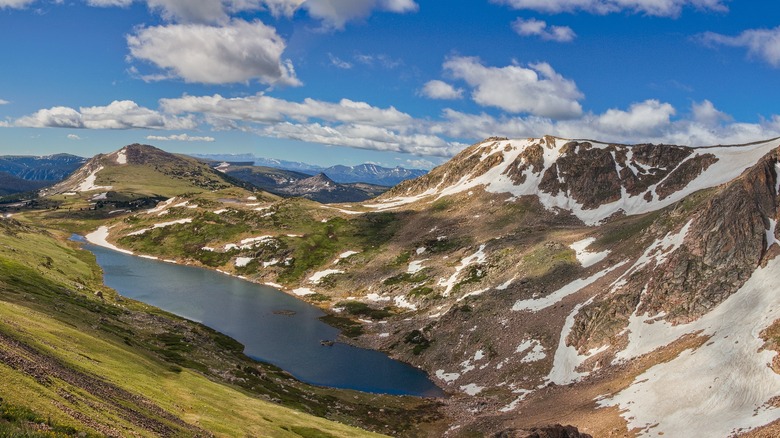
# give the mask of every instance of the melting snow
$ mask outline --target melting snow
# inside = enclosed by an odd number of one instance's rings
[[[91,174],[87,176],[75,190],[78,192],[84,192],[96,190],[108,190],[112,189],[112,186],[96,186],[95,184],[98,173],[103,170],[104,166],[98,166]]]
[[[474,396],[480,393],[480,392],[485,388],[472,383],[462,386],[460,386],[460,389],[470,396]]]
[[[396,306],[400,308],[405,308],[411,310],[417,310],[417,306],[407,300],[406,297],[402,296],[396,296],[393,300]]]
[[[86,240],[93,244],[107,248],[124,253],[129,254],[134,254],[130,251],[119,248],[112,244],[107,241],[107,238],[109,234],[109,228],[106,226],[100,226],[98,229],[89,234],[85,235]]]
[[[410,274],[414,274],[424,269],[424,266],[421,264],[428,259],[422,259],[424,260],[414,261],[410,262],[408,266],[407,273]]]
[[[560,336],[559,344],[555,353],[553,367],[547,377],[547,380],[558,385],[565,385],[576,381],[589,374],[586,372],[579,372],[575,370],[581,364],[586,360],[604,349],[593,350],[586,355],[580,356],[575,347],[566,345],[566,340],[574,325],[575,318],[581,307],[590,304],[592,298],[584,303],[578,304],[569,315],[566,320]]]
[[[155,207],[146,211],[146,214],[149,214],[158,213],[158,215],[162,215],[162,213],[176,198],[177,197],[173,197],[169,199],[160,203]]]
[[[513,311],[520,311],[525,310],[535,312],[539,311],[558,303],[566,297],[575,293],[588,286],[612,271],[626,264],[629,261],[624,261],[613,266],[607,268],[591,276],[584,279],[578,279],[564,286],[560,289],[542,298],[522,300],[517,301],[512,308]]]
[[[342,253],[338,255],[337,260],[333,262],[335,264],[339,263],[342,259],[345,259],[353,255],[355,255],[359,253],[359,251],[354,251],[350,250]],[[299,237],[301,236],[295,235],[288,235],[288,237]]]
[[[495,288],[498,290],[506,290],[517,277],[513,277]]]
[[[328,269],[326,270],[320,271],[315,273],[310,277],[309,278],[309,282],[317,284],[324,278],[330,275],[334,274],[343,273],[344,271],[332,269]]]
[[[766,237],[767,249],[769,249],[772,245],[776,244],[780,245],[780,243],[775,236],[775,232],[777,225],[777,220],[769,219],[770,227],[766,231]]]
[[[235,261],[235,266],[238,267],[244,267],[248,265],[254,258],[252,257],[237,257]]]
[[[520,361],[523,363],[528,363],[538,361],[544,359],[546,356],[545,349],[539,341],[534,339],[526,339],[517,347],[516,352],[519,353],[525,353]]]
[[[573,243],[569,247],[576,252],[576,257],[580,264],[585,268],[589,267],[603,260],[608,256],[609,252],[608,250],[600,252],[590,252],[585,249],[596,240],[593,236]]]
[[[458,373],[445,373],[444,370],[440,369],[435,372],[435,376],[439,379],[448,383],[456,381],[460,376],[460,374]]]
[[[162,228],[177,224],[182,224],[191,223],[193,219],[191,218],[181,219],[172,221],[155,224],[150,228],[143,229],[132,232],[127,234],[127,236],[132,236],[141,235],[153,229]]]
[[[633,384],[613,397],[599,400],[601,406],[618,406],[629,423],[629,428],[640,428],[644,436],[663,434],[667,436],[729,436],[741,429],[746,430],[780,419],[780,410],[766,403],[780,392],[780,377],[769,366],[776,355],[774,351],[762,350],[763,342],[758,336],[762,331],[780,317],[780,296],[777,292],[777,282],[780,277],[780,257],[770,260],[766,267],[759,267],[741,288],[712,311],[691,324],[673,326],[662,320],[647,325],[639,317],[632,320],[629,350],[632,357],[651,351],[668,340],[674,340],[683,334],[700,332],[704,335],[712,335],[708,343],[694,350],[687,350],[671,361],[654,366],[636,378]]]
[[[291,291],[298,296],[305,296],[314,294],[317,293],[308,288],[298,288]]]
[[[127,163],[126,148],[123,148],[117,152],[116,159],[117,164],[123,165]]]
[[[486,259],[486,255],[484,252],[486,245],[482,243],[476,253],[462,259],[461,264],[456,269],[455,273],[448,279],[440,279],[438,283],[439,286],[446,286],[443,296],[447,297],[456,283],[459,275],[461,271],[471,264],[476,263],[484,263]]]

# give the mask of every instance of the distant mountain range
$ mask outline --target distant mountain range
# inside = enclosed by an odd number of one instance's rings
[[[361,202],[377,196],[387,191],[390,187],[359,182],[347,183],[337,183],[322,172],[313,176],[300,172],[263,166],[252,166],[241,163],[211,161],[213,167],[235,179],[246,182],[271,193],[286,197],[302,197],[322,203]]]
[[[85,163],[88,159],[68,154],[56,154],[45,156],[30,156],[14,155],[0,156],[0,196],[36,190],[55,183],[61,181]]]
[[[401,167],[388,168],[372,164],[364,164],[353,166],[338,165],[329,167],[324,167],[300,162],[272,159],[257,157],[252,154],[191,154],[191,156],[204,159],[237,163],[237,162],[298,172],[312,176],[322,173],[332,180],[337,183],[365,183],[389,187],[394,186],[405,180],[413,179],[426,174],[427,170],[409,169]]]

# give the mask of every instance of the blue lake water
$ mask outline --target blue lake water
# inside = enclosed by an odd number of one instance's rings
[[[336,339],[340,331],[318,320],[324,314],[320,309],[275,289],[204,269],[167,263],[133,256],[90,244],[83,243],[83,247],[94,253],[104,272],[104,283],[124,296],[144,302],[185,318],[202,323],[235,339],[245,345],[245,354],[255,359],[281,367],[302,381],[317,385],[396,395],[442,396],[443,392],[419,369],[392,359],[380,352],[337,343],[330,347],[322,346],[320,341]]]

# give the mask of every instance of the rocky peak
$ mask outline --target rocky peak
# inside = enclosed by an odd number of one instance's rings
[[[663,208],[702,188],[711,187],[730,181],[780,143],[776,140],[748,145],[699,148],[659,144],[620,145],[587,140],[574,140],[545,136],[546,137],[514,140],[492,138],[469,147],[448,162],[420,178],[402,183],[381,197],[378,202],[400,204],[435,199],[478,188],[493,193],[508,193],[514,196],[535,196],[547,209],[569,211],[587,225],[594,225],[614,215],[645,213]]]

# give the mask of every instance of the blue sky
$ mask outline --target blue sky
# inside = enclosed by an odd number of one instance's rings
[[[390,166],[427,167],[440,163],[468,145],[489,136],[529,137],[547,134],[625,143],[656,142],[697,145],[742,143],[780,136],[780,6],[771,0],[188,0],[0,0],[0,154],[42,154],[68,152],[86,156],[111,151],[131,142],[149,143],[173,152],[240,153],[327,165],[372,162]]]

